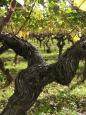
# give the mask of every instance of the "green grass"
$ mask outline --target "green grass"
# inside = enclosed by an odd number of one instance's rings
[[[30,115],[77,115],[79,111],[79,113],[80,113],[85,110],[86,110],[86,105],[82,104],[83,101],[84,99],[86,103],[86,82],[82,83],[83,84],[77,85],[71,91],[70,88],[71,86],[76,83],[76,79],[74,79],[70,86],[70,87],[64,87],[58,84],[54,83],[47,85],[44,89],[42,93],[41,93],[33,107],[32,107],[28,113]],[[10,69],[11,75],[12,73],[13,77],[17,77],[16,76],[20,70],[25,68],[27,67],[27,63],[26,62],[23,58],[19,56],[18,59],[18,63],[16,66],[13,62],[13,60],[15,56],[14,52],[11,50],[7,51],[7,52],[0,56],[4,61],[5,63],[5,67]],[[11,96],[14,90],[14,86],[13,84],[8,87],[4,88],[2,88],[3,85],[5,81],[5,77],[1,71],[0,74],[0,111],[2,111],[2,110],[5,106],[9,97]],[[41,49],[37,43],[33,43],[40,51],[45,59],[48,63],[52,63],[56,61],[57,59],[58,49],[57,51],[56,43],[53,45],[52,46],[51,51],[52,49],[52,53],[48,53],[44,52],[44,48],[42,46]],[[81,60],[80,66],[77,72],[81,72],[83,69],[83,63]],[[66,49],[66,48],[67,47],[63,48]]]
[[[83,92],[81,95],[80,91],[79,93],[77,89],[78,89],[78,86],[73,90],[72,91],[70,90],[66,87],[61,86],[56,84],[57,83],[53,83],[48,85],[44,88],[44,89],[42,93],[40,95],[36,103],[32,108],[29,113],[29,115],[31,114],[32,115],[43,115],[41,114],[46,115],[77,115],[77,112],[82,110],[83,108],[84,110],[84,105],[81,106],[81,101],[83,98],[83,101],[86,96],[86,93]],[[85,83],[81,86],[83,86],[83,91],[85,88]],[[82,91],[82,88],[79,89]],[[79,109],[78,107],[79,104]]]

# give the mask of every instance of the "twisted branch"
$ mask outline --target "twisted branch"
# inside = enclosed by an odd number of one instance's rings
[[[36,48],[26,41],[22,39],[19,38],[19,37],[11,35],[12,34],[1,34],[0,37],[0,41],[5,43],[7,46],[8,47],[14,50],[16,53],[17,54],[23,57],[28,61],[29,61],[29,66],[36,64],[45,63],[46,63],[42,56],[41,56]]]
[[[37,49],[29,43],[25,41],[21,40],[17,37],[16,36],[12,38],[9,36],[8,38],[8,35],[4,35],[0,36],[0,38],[1,42],[3,36],[3,42],[5,42],[8,47],[14,50],[14,51],[28,60],[32,60],[31,63],[31,65],[30,67],[23,70],[19,73],[15,83],[15,89],[14,93],[10,98],[8,103],[6,107],[1,114],[2,115],[27,115],[27,110],[29,110],[33,104],[34,104],[37,99],[37,98],[42,91],[45,85],[46,85],[54,81],[63,85],[69,85],[69,84],[75,75],[78,67],[79,63],[80,60],[86,58],[86,39],[79,41],[65,52],[59,59],[58,62],[57,62],[53,64],[47,65],[43,58],[41,57]],[[38,60],[35,59],[38,58]],[[32,63],[33,61],[34,63]]]

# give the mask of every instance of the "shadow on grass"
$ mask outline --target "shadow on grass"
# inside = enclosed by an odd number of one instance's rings
[[[34,105],[28,113],[28,115],[77,115],[77,112],[84,113],[82,112],[86,112],[86,98],[78,98],[78,97],[74,95],[71,95],[67,92],[63,91],[58,94],[60,95],[54,96],[56,95],[51,95],[41,99],[38,99]]]

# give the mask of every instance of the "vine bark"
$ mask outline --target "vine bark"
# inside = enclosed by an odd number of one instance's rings
[[[21,39],[16,36],[12,36],[11,34],[1,34],[0,37],[0,41],[6,44],[8,48],[9,48],[13,49],[16,53],[17,54],[24,57],[28,62],[28,67],[25,69],[19,72],[15,82],[15,90],[13,95],[9,98],[8,103],[6,107],[1,114],[2,115],[27,115],[27,110],[29,110],[33,104],[34,104],[37,99],[37,98],[42,91],[45,85],[46,85],[54,81],[63,85],[69,85],[69,84],[72,80],[73,79],[79,64],[79,61],[85,58],[86,58],[86,39],[81,40],[76,43],[64,52],[57,62],[52,64],[48,65],[35,47],[26,41]]]

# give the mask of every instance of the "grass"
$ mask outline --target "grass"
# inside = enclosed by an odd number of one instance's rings
[[[78,113],[84,113],[82,112],[86,111],[86,82],[82,83],[83,84],[77,85],[71,90],[72,85],[76,83],[76,79],[75,78],[69,87],[64,87],[60,85],[53,82],[53,83],[46,86],[43,90],[43,91],[38,98],[36,102],[30,110],[29,112],[28,110],[28,115],[78,115]],[[13,51],[11,50],[8,51],[2,55],[0,57],[4,60],[6,68],[9,68],[13,76],[16,77],[17,73],[22,69],[26,68],[27,67],[27,63],[26,62],[23,58],[19,56],[18,59],[18,63],[16,66],[13,62],[13,60],[15,56]],[[8,99],[13,93],[14,89],[14,85],[13,84],[8,87],[4,88],[2,88],[3,85],[5,81],[5,76],[0,71],[0,111],[2,111],[6,104]],[[52,45],[52,53],[48,53],[44,52],[44,48],[43,47],[39,48],[39,45],[37,43],[33,43],[40,51],[45,59],[48,63],[52,63],[56,61],[57,60],[57,56],[58,52],[57,47],[55,45],[57,44]],[[83,62],[81,62],[79,67],[78,72],[81,72],[83,69]],[[66,49],[66,48],[67,47],[63,48]],[[85,100],[85,105],[84,103]]]
[[[29,114],[30,115],[43,115],[41,114],[46,115],[77,115],[79,111],[80,112],[82,110],[86,109],[86,105],[85,108],[83,104],[82,105],[82,100],[84,100],[86,96],[86,93],[83,93],[82,94],[77,90],[78,86],[73,90],[71,91],[66,87],[61,86],[56,84],[57,83],[53,83],[48,85],[44,88],[44,89],[42,93],[40,95],[37,101],[30,111]],[[82,86],[83,86],[83,89],[85,89],[84,83]],[[82,88],[80,88],[80,91],[82,91]],[[86,90],[84,91],[86,92]]]

